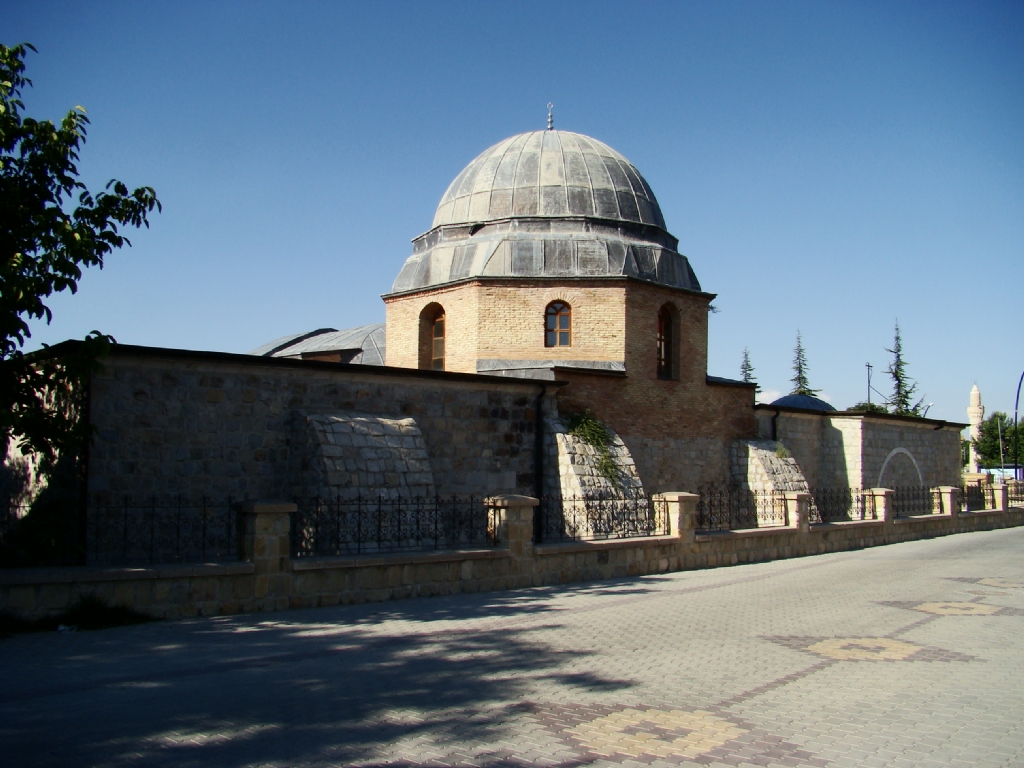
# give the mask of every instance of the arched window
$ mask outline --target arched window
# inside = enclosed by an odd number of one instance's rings
[[[548,305],[545,315],[545,347],[554,347],[571,346],[571,306],[561,301],[555,301]]]
[[[435,370],[445,370],[446,344],[446,317],[444,308],[436,303],[430,303],[420,312],[419,365],[420,369]]]
[[[666,304],[659,311],[657,319],[657,378],[668,380],[678,379],[679,375],[678,366],[678,313],[671,304]]]

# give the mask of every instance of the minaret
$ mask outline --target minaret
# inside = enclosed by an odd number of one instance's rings
[[[970,395],[970,406],[966,409],[970,426],[969,435],[970,442],[968,472],[973,473],[979,473],[978,457],[975,446],[975,441],[981,438],[981,425],[983,421],[985,409],[981,402],[981,395],[976,383],[972,388]]]

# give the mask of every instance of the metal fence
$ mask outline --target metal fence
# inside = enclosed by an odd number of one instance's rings
[[[147,500],[124,497],[119,501],[94,502],[89,505],[86,518],[85,559],[91,565],[165,564],[232,561],[240,558],[239,535],[239,514],[231,498],[216,501],[203,496],[196,498],[151,496]]]
[[[938,496],[938,490],[925,486],[912,486],[908,487],[898,487],[894,488],[893,505],[893,513],[895,517],[906,517],[918,515],[934,514],[939,508],[940,504]]]
[[[1024,482],[1013,480],[1007,483],[1008,499],[1009,506],[1024,506]]]
[[[966,513],[995,508],[994,488],[979,481],[972,483],[965,483],[959,487],[959,499],[960,511]]]
[[[873,520],[879,519],[874,495],[870,491],[848,488],[835,488],[831,489],[816,489],[811,492],[810,523],[820,523]]]
[[[786,526],[786,505],[784,495],[777,491],[755,491],[736,489],[705,488],[699,491],[699,499],[697,503],[697,530],[706,531],[731,530]]]
[[[645,537],[670,534],[670,530],[667,503],[653,500],[642,494],[633,495],[585,497],[571,496],[546,496],[542,498],[537,513],[534,539],[538,542],[596,540]]]
[[[291,548],[293,557],[348,555],[488,547],[497,546],[501,541],[503,520],[501,510],[486,507],[480,497],[439,496],[422,498],[389,498],[379,497],[349,499],[316,497],[297,501],[298,510],[291,516]]]

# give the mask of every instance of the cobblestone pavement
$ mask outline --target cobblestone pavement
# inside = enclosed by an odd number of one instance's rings
[[[94,632],[24,635],[0,641],[0,763],[4,765],[90,766],[581,765],[828,766],[1024,766],[1024,529],[1009,529],[793,560],[608,582],[295,612],[162,623]]]

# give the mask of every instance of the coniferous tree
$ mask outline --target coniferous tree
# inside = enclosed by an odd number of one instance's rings
[[[790,394],[799,395],[816,396],[819,391],[810,388],[807,372],[808,367],[804,350],[802,344],[802,338],[801,334],[798,330],[794,355],[793,367],[794,375],[791,381],[794,387]]]
[[[923,402],[923,397],[914,404],[913,396],[917,390],[917,385],[909,377],[906,372],[906,362],[903,357],[901,333],[897,320],[895,327],[894,347],[885,350],[894,356],[886,371],[893,380],[893,393],[886,403],[893,414],[919,416]]]
[[[751,363],[748,348],[744,347],[743,356],[740,370],[741,370],[742,381],[746,383],[753,383],[755,386],[755,392],[760,392],[761,388],[753,374],[755,370]]]

